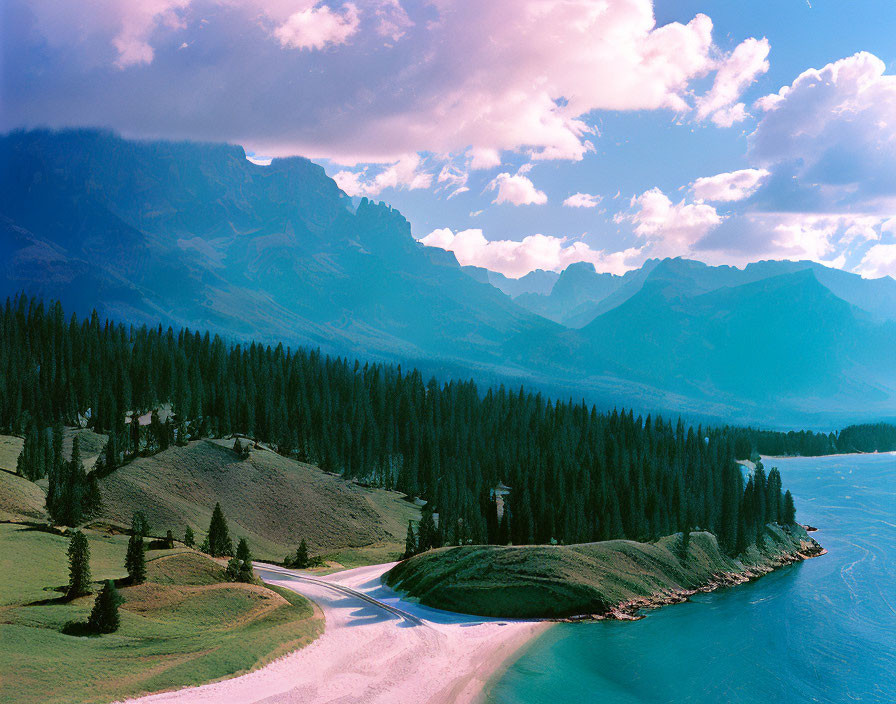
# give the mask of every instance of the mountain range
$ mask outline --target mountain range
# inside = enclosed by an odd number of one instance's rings
[[[741,269],[681,259],[652,260],[622,276],[598,273],[587,263],[572,264],[560,274],[538,270],[516,280],[478,267],[461,267],[452,253],[417,243],[405,218],[390,206],[364,199],[355,204],[317,164],[302,158],[275,159],[268,167],[249,162],[242,148],[234,145],[131,141],[101,130],[40,131],[14,132],[0,138],[0,294],[23,292],[61,300],[67,308],[136,323],[180,325],[217,332],[231,339],[314,346],[331,353],[414,364],[429,373],[472,376],[486,383],[535,384],[550,393],[589,398],[596,403],[746,422],[824,426],[844,421],[896,416],[896,281],[889,277],[873,280],[811,262],[762,261]]]

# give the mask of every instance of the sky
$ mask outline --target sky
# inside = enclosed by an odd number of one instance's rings
[[[536,268],[561,270],[574,261],[591,261],[597,270],[620,274],[653,257],[678,256],[737,266],[761,259],[808,259],[873,277],[896,274],[896,3],[892,0],[758,0],[748,3],[679,0],[235,0],[5,0],[0,9],[0,128],[107,126],[128,137],[226,141],[242,145],[255,161],[300,154],[318,161],[349,195],[385,201],[400,209],[424,244],[451,249],[462,264],[477,264],[516,278]]]

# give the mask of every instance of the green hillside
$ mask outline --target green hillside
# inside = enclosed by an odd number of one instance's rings
[[[322,619],[307,600],[292,592],[256,585],[223,582],[222,566],[202,554],[182,549],[147,552],[147,582],[137,586],[122,586],[121,629],[100,637],[74,637],[61,632],[68,621],[85,622],[94,602],[93,594],[70,601],[61,600],[59,588],[67,583],[67,537],[18,526],[0,525],[0,657],[6,673],[16,673],[0,679],[0,701],[22,704],[104,703],[142,694],[193,685],[245,672],[310,642],[322,631]],[[88,531],[93,580],[123,578],[127,538]]]
[[[261,449],[252,450],[248,459],[240,459],[231,448],[234,441],[200,440],[183,447],[172,447],[151,457],[141,457],[120,468],[101,481],[104,509],[96,521],[127,527],[135,509],[145,513],[156,535],[170,529],[180,538],[188,524],[193,528],[200,543],[208,527],[215,502],[220,502],[234,538],[246,536],[257,558],[280,560],[294,551],[303,538],[315,555],[345,549],[391,553],[394,560],[402,553],[407,521],[419,519],[419,510],[397,493],[362,487],[316,468]]]
[[[643,605],[679,601],[687,591],[730,583],[763,573],[803,553],[821,550],[799,525],[786,529],[770,524],[765,532],[766,544],[761,550],[752,546],[736,560],[721,551],[714,535],[704,532],[692,532],[686,559],[681,559],[678,534],[651,543],[617,540],[570,546],[468,546],[443,548],[415,556],[395,566],[386,576],[387,584],[426,605],[451,611],[506,618],[558,618],[585,615],[602,615],[619,608],[629,614],[628,603],[638,600]]]

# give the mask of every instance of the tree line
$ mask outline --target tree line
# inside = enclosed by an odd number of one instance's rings
[[[451,543],[571,543],[618,538],[649,540],[678,531],[701,529],[712,531],[729,552],[755,542],[765,520],[793,520],[779,508],[785,500],[778,473],[746,478],[734,460],[745,437],[754,451],[761,431],[691,427],[656,416],[635,416],[632,411],[600,412],[582,402],[552,400],[527,389],[491,388],[482,393],[472,381],[425,381],[417,370],[325,356],[316,350],[225,343],[220,337],[194,331],[128,326],[100,320],[95,313],[87,318],[66,317],[61,306],[22,296],[6,302],[0,321],[0,426],[26,436],[26,452],[42,461],[23,460],[23,474],[32,478],[58,471],[54,425],[81,420],[110,438],[93,474],[108,473],[138,453],[149,453],[199,437],[223,437],[238,433],[264,441],[280,453],[368,483],[420,497],[428,502],[414,548]],[[175,414],[162,423],[155,413],[149,425],[139,426],[136,415],[170,403]],[[510,487],[500,517],[493,489],[501,482]],[[89,512],[89,502],[81,500],[75,512]]]

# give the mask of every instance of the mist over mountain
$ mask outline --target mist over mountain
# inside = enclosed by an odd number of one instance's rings
[[[477,267],[461,267],[452,253],[422,245],[412,238],[410,224],[396,209],[364,199],[355,204],[318,165],[302,158],[276,159],[267,167],[248,162],[243,149],[232,145],[128,141],[106,131],[16,132],[0,138],[0,292],[9,296],[21,291],[61,300],[67,308],[132,322],[209,328],[233,339],[319,346],[326,352],[420,364],[425,368],[462,370],[483,380],[534,383],[551,393],[586,397],[603,404],[767,423],[823,423],[896,414],[896,280],[870,280],[809,262],[761,262],[739,269],[679,259],[648,262],[623,277],[597,273],[591,264],[574,264],[560,274],[538,270],[516,281]]]

